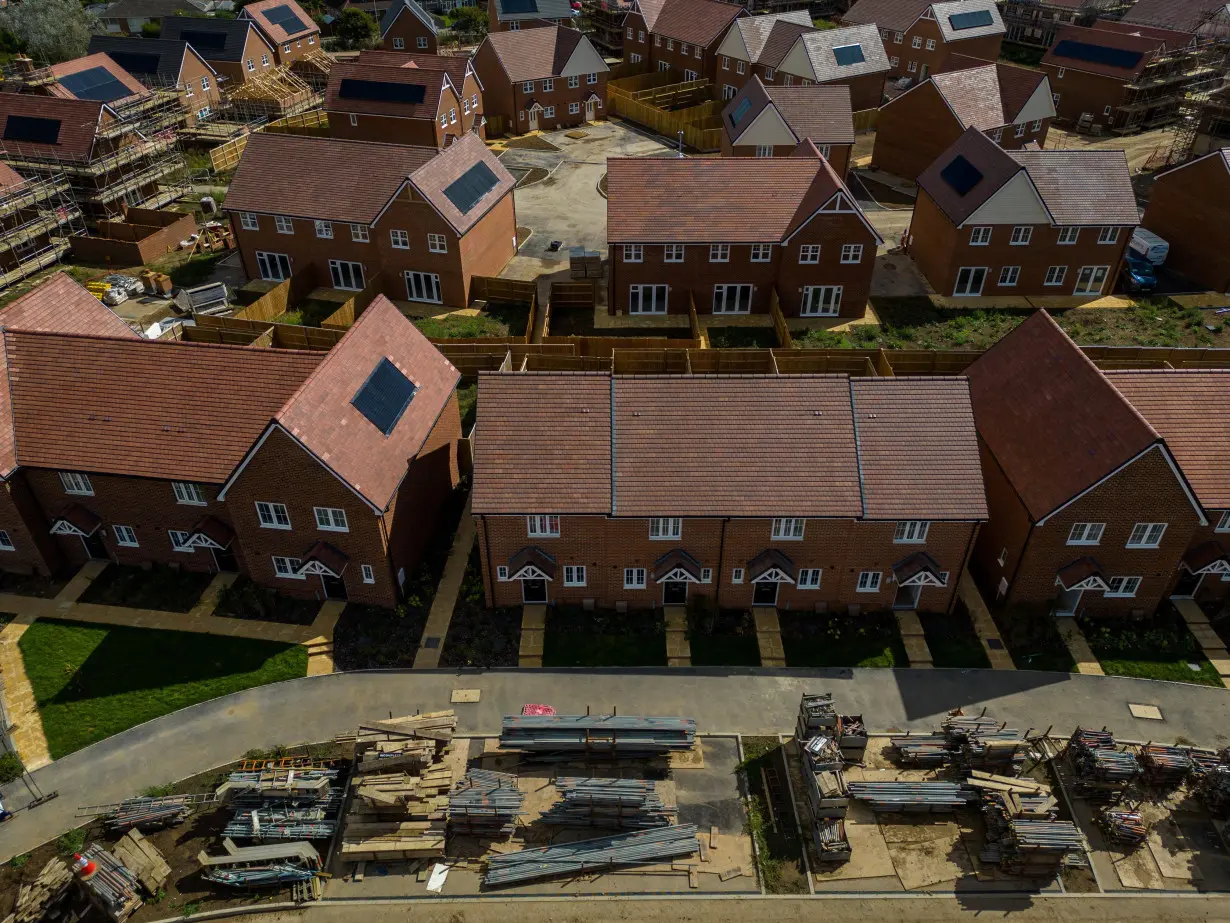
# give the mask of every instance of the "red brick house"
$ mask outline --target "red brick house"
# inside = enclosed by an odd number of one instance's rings
[[[56,80],[35,91],[63,99],[77,99],[107,103],[115,108],[150,97],[150,91],[106,54],[98,52],[52,65],[49,70]]]
[[[192,571],[239,571],[292,596],[346,599],[385,606],[396,604],[405,573],[415,565],[443,504],[458,481],[460,422],[455,390],[459,374],[390,302],[378,297],[329,354],[142,339],[63,275],[0,313],[7,384],[0,392],[0,445],[5,491],[0,501],[0,569],[48,572],[98,559],[133,565],[160,563]],[[134,399],[131,384],[137,379],[150,386],[150,396],[176,392],[176,402]],[[68,390],[80,398],[69,408],[62,399]],[[201,387],[186,390],[177,385],[190,379]]]
[[[1195,35],[1148,27],[1098,21],[1090,28],[1070,26],[1060,30],[1054,43],[1047,51],[1039,65],[1049,78],[1059,121],[1087,131],[1131,131],[1151,128],[1175,119],[1174,93],[1181,93],[1185,84],[1206,79],[1199,67]],[[1174,92],[1157,93],[1159,82]]]
[[[1209,290],[1220,292],[1230,291],[1230,149],[1221,149],[1158,175],[1153,184],[1141,224],[1167,240],[1169,245],[1166,267],[1180,273]]]
[[[1146,25],[1178,31],[1195,33],[1204,38],[1223,40],[1230,36],[1230,10],[1224,0],[1138,0],[1122,18],[1125,23]]]
[[[855,138],[849,88],[845,86],[767,87],[755,75],[727,105],[722,114],[722,155],[741,157],[777,157],[792,156],[802,141],[810,140],[844,180],[846,175]]]
[[[382,48],[386,51],[410,51],[435,55],[438,50],[438,27],[433,17],[415,0],[402,0],[391,5],[381,19]]]
[[[1207,521],[1191,486],[1165,439],[1043,310],[1039,311],[983,354],[967,369],[990,515],[977,540],[969,566],[985,597],[1005,606],[1049,607],[1056,615],[1124,616],[1152,614],[1174,588],[1182,559]]]
[[[471,279],[475,275],[496,276],[516,251],[516,225],[512,191],[515,181],[472,131],[442,151],[431,148],[265,133],[252,134],[228,191],[227,206],[245,270],[250,277],[278,281],[308,270],[315,285],[358,291],[373,286],[393,299],[466,307]]]
[[[421,68],[409,61],[404,67],[338,62],[330,69],[323,106],[328,114],[330,135],[335,138],[444,148],[474,127],[470,98],[464,98],[446,71]]]
[[[472,58],[455,55],[424,54],[375,50],[367,50],[359,52],[358,63],[397,67],[413,66],[421,69],[441,71],[447,73],[454,89],[459,90],[462,103],[463,128],[467,131],[476,131],[485,139],[486,133],[482,94],[483,88],[474,68]]]
[[[873,25],[879,29],[891,66],[889,78],[909,77],[918,81],[945,69],[948,56],[954,53],[989,61],[999,58],[1001,42],[1006,31],[995,0],[951,0],[947,3],[928,0],[858,0],[840,19],[844,24]]]
[[[706,77],[717,80],[718,48],[735,19],[748,15],[743,7],[717,0],[637,0],[635,7],[624,19],[624,61],[634,64],[644,63],[651,72],[669,72],[680,81],[690,81]]]
[[[273,43],[263,35],[253,19],[236,19],[232,20],[182,16],[169,16],[163,19],[161,39],[187,42],[220,74],[237,85],[266,74],[278,64],[278,52]]]
[[[503,606],[530,602],[644,609],[705,597],[723,609],[762,606],[814,612],[907,609],[946,611],[987,508],[979,474],[977,442],[966,382],[958,378],[849,378],[843,375],[753,376],[614,376],[608,373],[480,373],[472,500],[488,605]]]
[[[878,169],[913,181],[970,127],[981,131],[1006,150],[1020,149],[1031,143],[1043,148],[1054,113],[1048,78],[1037,71],[1001,63],[990,64],[950,54],[947,65],[961,68],[935,74],[884,105],[879,112],[872,162]]]
[[[1005,151],[983,133],[972,127],[918,178],[919,193],[907,238],[908,252],[936,292],[952,297],[1078,295],[1095,297],[1112,291],[1139,215],[1124,152],[1092,149]]]
[[[265,39],[275,47],[276,61],[279,65],[289,65],[319,50],[320,30],[311,17],[295,0],[257,0],[244,5],[237,19],[254,23]]]
[[[179,89],[181,101],[190,114],[189,125],[208,117],[220,106],[222,99],[219,74],[187,42],[106,35],[91,35],[88,54],[105,53],[121,68],[149,88],[175,87]]]
[[[807,11],[798,10],[789,12],[738,17],[731,23],[717,49],[717,83],[723,87],[723,98],[730,98],[754,76],[758,76],[762,81],[771,83],[782,59],[801,35],[817,31]]]
[[[496,136],[578,126],[604,117],[607,81],[609,68],[587,37],[575,29],[552,26],[489,34],[474,56],[474,68],[484,89],[484,105],[489,134]]]
[[[687,314],[692,303],[700,313],[727,314],[767,313],[775,297],[786,316],[855,318],[864,316],[878,243],[882,241],[839,176],[810,142],[804,141],[795,156],[769,159],[609,158],[608,167],[609,312],[613,314]]]
[[[569,0],[489,0],[487,5],[491,32],[516,31],[554,25],[573,28],[572,10]]]

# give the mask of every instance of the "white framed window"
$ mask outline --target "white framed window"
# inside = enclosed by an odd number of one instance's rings
[[[318,238],[329,239],[333,239],[333,228],[332,223],[328,221],[317,220],[314,222],[315,228],[315,233]]]
[[[471,106],[473,110],[477,111],[479,99],[478,94],[473,94],[471,98]]]
[[[597,72],[592,72],[587,74],[587,85],[593,85],[597,84],[598,80]]]
[[[899,67],[900,62],[899,57],[895,56],[890,57],[890,66],[894,68]]]
[[[567,77],[567,84],[568,88],[579,88],[580,84],[580,75],[575,75]]]
[[[428,39],[424,36],[420,36],[416,38],[416,47],[421,50],[426,50],[428,47]]]
[[[763,78],[767,81],[772,81],[774,78],[774,73],[775,73],[773,68],[765,68],[765,78]]]
[[[720,66],[722,70],[729,70],[729,57],[724,55],[720,57]]]
[[[1168,523],[1136,523],[1125,546],[1129,548],[1157,548],[1167,527]]]
[[[840,262],[843,264],[857,264],[861,262],[863,255],[863,244],[843,244],[841,251]]]
[[[446,236],[436,233],[430,233],[427,235],[428,241],[428,251],[434,253],[448,253]]]
[[[734,584],[742,584],[744,580],[744,568],[732,568],[731,583]]]
[[[270,59],[267,53],[263,53],[261,56],[262,67],[268,67],[270,64]]]
[[[197,116],[199,120],[204,120],[209,118],[212,113],[212,110],[210,106],[206,105],[197,110]]]
[[[784,72],[782,80],[782,86],[793,86],[793,75]]]
[[[407,231],[396,229],[390,229],[390,238],[391,246],[395,249],[409,250],[409,236]]]
[[[351,127],[358,127],[358,115],[353,113],[349,114],[349,123]]]
[[[1030,126],[1030,132],[1037,132],[1041,130],[1042,124],[1042,120],[1038,119],[1033,122]]]
[[[1062,79],[1066,72],[1066,68],[1057,68],[1056,75],[1057,79]]]
[[[574,115],[579,114],[580,110],[580,103],[576,102],[570,102],[568,110],[570,115]]]
[[[817,244],[804,244],[799,247],[799,264],[818,264],[821,250],[821,245]]]
[[[685,245],[681,244],[666,244],[664,247],[664,262],[671,263],[680,263],[684,262],[685,252]]]
[[[1002,287],[1011,287],[1016,286],[1019,278],[1020,266],[1002,266],[998,282],[998,285]]]
[[[286,530],[291,529],[291,523],[287,508],[284,504],[264,501],[257,501],[255,504],[258,515],[259,524],[263,528]]]
[[[798,572],[796,583],[796,587],[801,590],[811,590],[818,589],[821,583],[822,569],[818,568],[801,568]]]
[[[672,540],[681,538],[682,519],[678,517],[668,517],[666,518],[650,518],[649,523],[649,539],[654,540]]]
[[[800,517],[776,518],[772,520],[771,534],[772,540],[800,540],[804,537],[805,519]]]
[[[823,157],[824,156],[827,160],[831,158],[831,144],[820,144],[816,146]]]
[[[922,543],[926,541],[929,528],[929,521],[899,521],[896,525],[894,543]]]
[[[702,568],[700,582],[703,584],[708,584],[712,582],[712,568]]]
[[[372,565],[366,564],[361,564],[361,570],[362,582],[365,584],[374,584],[375,578],[374,569]]]
[[[177,503],[187,505],[206,505],[207,501],[205,493],[201,485],[191,482],[172,482],[173,491]]]
[[[522,87],[523,92],[528,93],[532,93],[534,89],[534,81],[524,81]]]
[[[94,492],[90,478],[86,474],[75,472],[60,471],[59,476],[60,480],[66,494],[86,496],[93,496]]]
[[[1049,266],[1047,272],[1044,284],[1047,286],[1058,286],[1062,285],[1066,276],[1067,266]]]
[[[1104,592],[1104,597],[1111,597],[1130,598],[1135,596],[1142,581],[1140,576],[1113,576],[1107,579],[1108,589]]]
[[[1014,137],[1019,138],[1023,137],[1026,131],[1026,127],[1024,123],[1015,124]]]
[[[674,40],[668,37],[667,39],[666,46],[667,50],[674,50]]]
[[[528,515],[527,520],[527,532],[530,537],[560,537],[560,517],[556,515]]]
[[[668,292],[668,286],[664,284],[635,284],[629,286],[629,314],[667,314]]]
[[[1104,116],[1107,116],[1111,115],[1112,109],[1111,105],[1105,105],[1103,112]]]
[[[463,113],[468,115],[471,110],[470,102],[468,98],[463,97],[461,101],[463,105]]]
[[[449,113],[449,124],[456,124],[457,119],[456,110],[455,108],[450,108]]]
[[[1100,229],[1098,240],[1098,244],[1111,245],[1116,244],[1119,238],[1120,228],[1109,226]]]
[[[393,40],[393,50],[403,50],[405,46],[404,40],[403,38],[395,37]]]
[[[448,117],[446,113],[440,115],[440,127],[443,129],[447,129],[448,125]]]
[[[284,53],[290,53],[292,47],[289,43],[285,43],[283,46]]]
[[[282,234],[293,235],[294,231],[293,223],[292,219],[286,216],[279,215],[275,217],[275,226],[278,233]]]
[[[309,45],[314,45],[316,42],[316,38],[315,34],[311,34],[313,35],[309,35],[308,40]]]
[[[770,145],[755,145],[755,156],[758,158],[771,158],[773,155],[773,147]]]
[[[904,40],[904,35],[900,32],[895,32],[893,36],[893,44],[902,44]]]
[[[1010,245],[1015,246],[1024,246],[1029,244],[1031,240],[1033,231],[1032,226],[1015,226],[1012,231],[1010,241]]]
[[[184,93],[185,97],[194,97],[193,86],[190,81],[185,83]]]
[[[624,589],[644,589],[646,585],[646,570],[642,567],[624,568]]]
[[[351,224],[350,229],[352,241],[366,243],[370,241],[370,230],[366,225],[358,224]]]
[[[509,578],[509,571],[507,566],[502,565],[497,567],[497,580],[502,581],[507,581]]]
[[[1002,128],[996,128],[991,134],[991,139],[997,143],[1002,140]]]
[[[586,567],[582,565],[565,565],[564,570],[564,586],[573,587],[582,587],[586,586]]]
[[[859,573],[856,589],[857,592],[878,592],[881,585],[882,572],[878,571],[864,571]]]
[[[907,69],[909,73],[917,73],[917,62],[913,60],[909,60]]]
[[[740,60],[736,60],[736,73],[740,75],[744,74],[746,69],[746,65],[744,61]]]
[[[1110,266],[1082,266],[1078,271],[1077,280],[1074,289],[1074,295],[1089,294],[1093,295],[1100,294],[1108,276]]]
[[[662,43],[661,35],[653,35],[655,47],[661,47]]]
[[[251,57],[246,60],[246,66],[248,71],[251,72],[255,71],[255,66],[254,61]]]
[[[7,530],[0,530],[0,551],[12,551],[16,550],[9,533]]]
[[[687,56],[690,52],[690,45],[687,43],[681,43],[680,47],[680,51],[682,55]]]
[[[643,261],[643,245],[637,244],[623,244],[623,261],[629,263],[638,263]]]
[[[922,40],[921,36],[913,36],[911,43],[911,48],[918,49],[922,47],[923,40]]]
[[[302,565],[301,559],[291,557],[277,556],[272,556],[272,560],[275,576],[284,579],[306,579],[306,576],[297,573]]]
[[[555,117],[555,106],[547,106],[543,111],[544,118],[550,119]]]
[[[1105,523],[1099,522],[1079,522],[1073,524],[1066,542],[1067,545],[1090,545],[1095,546],[1099,544],[1105,529]]]
[[[314,515],[318,529],[327,531],[348,532],[348,522],[345,510],[340,508],[314,507]]]
[[[835,316],[839,315],[843,286],[804,286],[800,312],[801,316]]]
[[[759,263],[770,262],[772,257],[772,249],[773,245],[769,243],[753,244],[751,247],[751,262],[755,262]]]
[[[634,38],[634,29],[630,26],[626,28],[626,38],[630,40]]]
[[[979,226],[971,228],[970,245],[975,246],[986,246],[990,244],[992,233],[992,227],[988,226]]]
[[[168,536],[174,551],[180,552],[191,553],[195,551],[194,547],[188,544],[189,536],[188,532],[173,530],[168,530]]]
[[[553,92],[554,82],[553,78],[548,78],[543,80],[542,88],[544,93]]]
[[[933,39],[927,39],[925,44],[926,50],[930,51],[934,51],[936,48],[936,41]]]
[[[1057,242],[1061,245],[1073,245],[1077,243],[1079,236],[1080,229],[1076,227],[1064,227],[1059,230]]]
[[[521,25],[519,21],[514,21],[509,23],[509,31],[520,31]]]
[[[1226,511],[1223,511],[1215,528],[1215,531],[1221,533],[1230,532],[1230,510]]]
[[[259,225],[258,216],[254,213],[248,212],[240,212],[240,225],[243,230],[259,230]]]
[[[139,547],[139,543],[136,536],[135,531],[132,527],[125,525],[113,525],[112,529],[114,533],[117,545],[125,547]]]
[[[710,248],[709,259],[710,262],[729,262],[730,246],[727,244],[711,244]]]

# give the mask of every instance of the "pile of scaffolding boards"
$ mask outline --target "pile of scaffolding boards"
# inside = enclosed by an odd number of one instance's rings
[[[1077,793],[1093,799],[1111,801],[1117,801],[1124,793],[1142,774],[1142,767],[1133,754],[1120,750],[1112,734],[1108,731],[1077,728],[1071,737],[1065,751],[1077,782]]]
[[[666,808],[658,794],[655,781],[633,779],[560,777],[554,782],[562,798],[540,817],[543,823],[560,826],[637,829],[667,826],[674,822],[674,811]]]
[[[594,839],[494,855],[488,858],[483,883],[486,887],[502,886],[546,878],[610,871],[620,868],[657,864],[692,855],[700,850],[696,826],[688,824],[661,827]]]
[[[965,784],[942,781],[921,782],[905,781],[889,781],[885,782],[852,782],[848,784],[850,798],[866,802],[875,812],[924,813],[952,813],[969,807],[978,801],[977,790]]]
[[[319,763],[304,759],[258,761],[242,764],[218,790],[219,797],[225,797],[234,814],[223,831],[223,836],[260,842],[328,839],[333,836],[345,799],[345,791],[341,783],[342,768],[335,763]]]
[[[506,838],[514,832],[517,817],[523,814],[524,795],[519,788],[516,776],[506,773],[472,768],[450,791],[447,803],[447,818],[450,831],[462,835],[492,838]]]
[[[942,767],[950,765],[962,772],[978,770],[1015,774],[1023,764],[1029,749],[1028,741],[1022,732],[985,716],[964,716],[958,708],[947,717],[939,730],[924,734],[891,737],[891,744],[897,758],[902,764],[918,767]]]

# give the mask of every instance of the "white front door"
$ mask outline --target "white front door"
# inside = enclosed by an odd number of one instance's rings
[[[668,287],[662,283],[661,285],[633,285],[629,287],[629,313],[634,315],[641,314],[665,314],[667,310]]]
[[[590,122],[594,121],[595,115],[594,104],[594,100],[590,99],[585,102],[585,121]]]
[[[539,124],[539,109],[537,107],[529,109],[529,128],[531,131],[538,130]]]
[[[963,267],[959,270],[953,296],[977,296],[981,295],[987,272],[987,267]]]
[[[724,85],[722,91],[722,100],[728,100],[733,99],[737,92],[736,86],[728,85]]]
[[[330,259],[329,266],[332,284],[334,288],[345,290],[361,291],[364,287],[364,275],[362,263]]]
[[[291,277],[291,268],[289,256],[285,254],[260,251],[256,251],[256,255],[260,279],[268,281],[283,281]]]
[[[749,284],[714,285],[714,292],[712,313],[717,314],[740,314],[749,313],[751,305],[753,286]]]
[[[439,274],[407,271],[405,273],[408,300],[441,303],[440,284]]]
[[[1078,295],[1087,294],[1101,294],[1103,286],[1108,275],[1109,267],[1105,266],[1085,266],[1079,270],[1074,294]]]
[[[1081,589],[1074,589],[1070,590],[1062,590],[1059,594],[1056,600],[1056,607],[1054,613],[1056,617],[1074,617],[1077,611],[1082,596],[1084,591]]]
[[[804,316],[837,316],[839,312],[843,286],[805,286],[804,290],[800,314]]]

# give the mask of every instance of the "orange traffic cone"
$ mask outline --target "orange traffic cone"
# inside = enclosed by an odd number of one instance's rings
[[[73,871],[83,880],[87,880],[93,877],[97,871],[96,863],[87,859],[79,854],[74,854]]]

